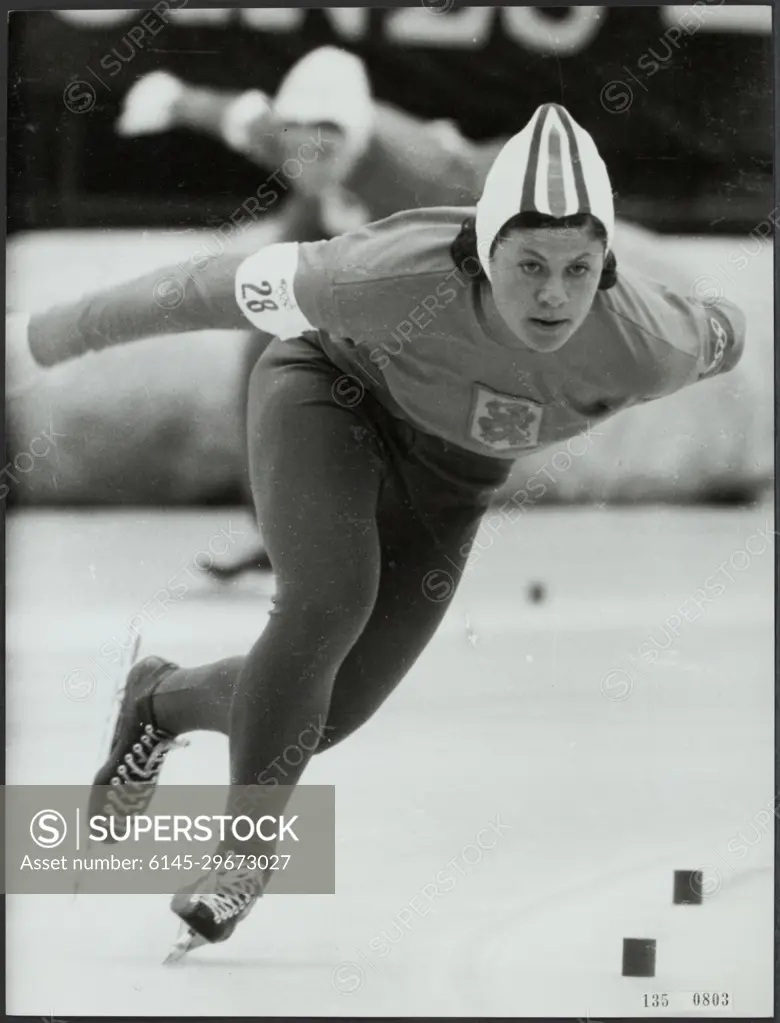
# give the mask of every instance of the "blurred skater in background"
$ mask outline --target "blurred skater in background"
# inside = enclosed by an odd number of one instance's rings
[[[357,56],[330,46],[306,54],[284,77],[274,98],[258,91],[235,93],[188,84],[165,72],[156,72],[139,79],[126,95],[116,129],[123,137],[185,129],[213,136],[264,169],[283,168],[295,196],[284,219],[277,241],[322,240],[402,211],[439,205],[468,206],[478,201],[487,173],[506,139],[482,143],[465,139],[453,121],[423,121],[393,106],[373,99],[365,66]],[[318,141],[315,157],[310,156],[313,137]]]

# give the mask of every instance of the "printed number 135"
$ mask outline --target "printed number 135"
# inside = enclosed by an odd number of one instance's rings
[[[645,1008],[650,1007],[654,1008],[665,1007],[669,1006],[668,994],[664,993],[655,993],[651,994],[645,994],[643,998]]]

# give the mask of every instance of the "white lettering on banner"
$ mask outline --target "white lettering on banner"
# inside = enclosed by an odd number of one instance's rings
[[[767,35],[771,34],[772,24],[772,7],[768,5],[728,5],[720,6],[724,0],[711,0],[706,4],[684,5],[669,5],[661,8],[661,15],[664,26],[684,26],[684,19],[694,11],[699,25],[698,31]]]
[[[565,7],[566,17],[553,19],[540,7],[466,7],[434,18],[425,8],[405,8],[387,12],[383,22],[383,35],[391,42],[430,46],[478,48],[486,44],[497,15],[507,37],[535,52],[563,55],[577,54],[592,42],[607,17],[607,8],[603,6]],[[771,7],[767,5],[721,5],[724,0],[710,0],[691,7],[674,5],[661,7],[661,19],[665,26],[684,27],[693,9],[697,11],[698,31],[768,35],[771,31]],[[307,10],[293,8],[207,9],[176,10],[171,2],[170,21],[181,26],[209,25],[226,26],[235,17],[249,29],[273,32],[295,32],[300,30],[307,16]],[[56,17],[82,28],[112,28],[137,18],[138,10],[62,10],[53,12]],[[347,41],[360,41],[368,36],[369,12],[364,8],[324,8],[337,38]]]
[[[348,8],[326,8],[324,10],[327,17],[332,23],[337,34],[347,40],[358,40],[366,37],[368,31],[369,9],[364,7]]]
[[[299,29],[306,14],[302,9],[275,7],[273,8],[259,8],[240,10],[241,19],[248,27],[263,31],[295,31]]]
[[[301,28],[307,13],[304,9],[276,7],[272,8],[250,8],[236,11],[232,9],[201,9],[171,10],[169,17],[172,23],[183,27],[203,25],[217,26],[228,24],[234,16],[248,28],[260,31],[279,32],[294,32]],[[84,28],[109,28],[132,20],[139,13],[134,10],[77,10],[52,12],[59,18]],[[361,39],[367,35],[369,11],[363,8],[326,8],[324,12],[333,25],[336,34],[346,40]]]
[[[563,8],[568,12],[566,18],[552,19],[539,7],[501,7],[501,15],[507,34],[516,41],[537,52],[561,55],[570,55],[580,52],[595,38],[605,17],[605,9],[601,6],[584,6]]]
[[[54,12],[57,17],[67,22],[71,22],[80,27],[95,28],[109,27],[126,22],[136,17],[138,12],[133,10],[62,10]]]
[[[172,10],[168,16],[173,24],[178,24],[187,26],[196,25],[228,25],[233,15],[232,9],[210,9]],[[184,6],[185,0],[179,0],[180,5]]]
[[[57,11],[52,13],[63,20],[85,28],[110,28],[134,20],[138,20],[143,12],[141,8],[129,10],[89,10]],[[200,9],[178,10],[187,0],[172,0],[172,2],[164,2],[165,12],[164,20],[170,20],[173,24],[186,25],[227,25],[233,14],[232,9]],[[274,15],[289,13],[283,9],[271,9],[264,12],[251,12],[270,15],[272,21]],[[292,29],[298,27],[299,18],[285,26]],[[290,11],[295,15],[303,12]]]
[[[495,9],[489,7],[465,8],[445,16],[431,17],[431,12],[422,7],[400,9],[391,12],[383,25],[388,40],[395,43],[406,43],[450,47],[481,47],[488,41],[495,18]]]
[[[298,31],[301,27],[306,15],[305,9],[276,7],[274,8],[255,8],[243,9],[237,12],[241,21],[249,27],[262,31]],[[368,31],[369,10],[365,8],[327,8],[323,9],[337,36],[347,41],[364,39]],[[193,14],[201,13],[193,11]]]

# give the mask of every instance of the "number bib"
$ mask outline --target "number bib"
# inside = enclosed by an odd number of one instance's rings
[[[242,263],[236,275],[236,300],[245,317],[259,329],[284,339],[296,336],[314,328],[299,307],[294,291],[294,281],[298,263],[298,243],[279,243],[260,250]]]

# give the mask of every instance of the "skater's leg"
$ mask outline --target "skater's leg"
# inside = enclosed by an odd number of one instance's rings
[[[152,699],[152,708],[155,722],[163,730],[177,736],[193,731],[211,731],[229,735],[230,708],[244,660],[244,656],[237,656],[207,665],[193,668],[177,668],[166,675],[156,687]]]
[[[281,815],[319,741],[332,704],[340,727],[330,744],[354,730],[373,713],[415,660],[441,619],[444,601],[430,600],[425,588],[426,575],[442,568],[445,557],[464,559],[484,504],[483,500],[434,502],[421,516],[416,501],[401,502],[403,514],[384,498],[379,509],[380,484],[385,481],[384,495],[401,482],[384,474],[389,449],[379,445],[375,424],[333,403],[334,367],[316,363],[320,376],[293,364],[289,374],[273,372],[282,360],[279,346],[260,362],[252,378],[250,409],[251,465],[259,523],[265,530],[280,579],[275,608],[258,643],[241,665],[230,710],[231,786],[227,816]],[[272,853],[276,843],[224,841],[221,852],[243,854],[239,866],[219,869],[207,888],[197,885],[174,895],[172,908],[189,930],[173,956],[177,958],[198,941],[224,941],[250,910],[272,875],[250,863],[256,853]],[[382,632],[395,612],[405,613],[402,602],[416,604],[417,614],[408,616],[397,639],[404,645],[400,654],[383,641]],[[375,630],[371,651],[366,647],[349,669],[337,700],[333,698],[334,683],[363,636],[372,634]],[[378,685],[368,658],[385,653],[395,655],[391,670]],[[379,537],[386,516],[388,533]],[[422,600],[439,605],[431,612]],[[295,748],[295,760],[285,755]]]
[[[369,621],[336,675],[325,726],[318,729],[320,740],[317,752],[321,752],[346,738],[374,713],[404,677],[432,637],[447,610],[455,590],[479,513],[467,509],[439,522],[436,538],[420,528],[420,522],[411,509],[395,504],[384,509],[380,522],[381,578],[377,599]],[[153,698],[154,717],[159,726],[174,735],[203,729],[230,735],[230,708],[246,658],[233,657],[199,668],[180,668],[169,673],[158,685]],[[427,598],[422,581],[430,574],[445,567],[453,584],[442,601]]]
[[[254,571],[270,571],[272,567],[266,550],[262,542],[258,540],[251,551],[240,554],[237,559],[231,560],[210,562],[204,570],[209,576],[220,581],[226,581]],[[245,347],[239,373],[239,402],[242,425],[242,437],[246,442],[248,426],[247,419],[249,384],[252,372],[258,361],[273,340],[273,336],[260,331],[254,331]],[[252,494],[247,467],[244,472],[242,483],[243,498],[253,523],[255,519]],[[248,450],[245,446],[245,454],[248,458]]]
[[[276,593],[268,624],[251,654],[197,669],[179,668],[160,682],[152,703],[157,724],[176,735],[194,727],[224,731],[228,703],[238,705],[238,723],[251,722],[235,760],[258,761],[236,769],[244,784],[254,784],[266,765],[289,744],[288,730],[295,734],[312,721],[325,720],[334,675],[369,618],[379,582],[380,556],[375,517],[382,466],[375,445],[358,415],[333,401],[331,375],[316,364],[278,366],[280,355],[271,353],[256,366],[250,387],[249,424],[251,475],[258,517],[276,572]],[[290,708],[298,715],[286,729],[276,718],[284,718]]]
[[[250,472],[258,518],[276,573],[277,589],[268,623],[243,665],[230,711],[231,780],[234,785],[254,785],[267,776],[267,768],[305,731],[326,721],[335,675],[366,624],[373,609],[379,585],[380,557],[376,512],[382,472],[381,454],[376,440],[357,413],[333,402],[333,372],[318,365],[290,365],[278,372],[271,360],[261,359],[250,382]],[[296,784],[309,757],[305,756],[286,784]]]
[[[280,816],[316,745],[318,734],[326,719],[335,675],[369,619],[379,587],[380,559],[376,512],[384,468],[383,453],[376,435],[357,410],[340,407],[332,397],[337,371],[302,341],[272,346],[256,367],[250,383],[250,469],[258,519],[275,566],[277,585],[274,606],[260,638],[245,659],[237,679],[230,710],[230,791],[225,812],[230,817]],[[219,850],[231,858],[209,878],[177,893],[170,906],[190,930],[173,957],[178,958],[196,940],[223,941],[249,912],[271,876],[256,856],[274,853],[275,840],[240,841],[226,838]],[[272,770],[291,746],[301,748],[300,763],[280,779]],[[312,739],[302,746],[301,737],[308,734]]]
[[[351,734],[374,714],[411,668],[432,637],[447,610],[462,575],[469,549],[487,501],[468,501],[438,509],[426,526],[406,499],[391,498],[383,500],[378,513],[381,560],[381,577],[378,595],[369,621],[336,675],[325,726],[319,729],[319,744],[316,752],[324,752]],[[181,669],[168,675],[158,688],[154,698],[155,716],[160,725],[176,736],[189,729],[206,729],[229,734],[229,708],[245,659],[237,657],[198,669]],[[423,584],[426,579],[439,581],[431,594]]]
[[[357,730],[376,712],[407,674],[433,637],[449,607],[460,580],[484,508],[465,504],[448,512],[442,510],[430,529],[421,528],[420,520],[411,507],[389,506],[380,520],[380,534],[382,545],[382,574],[379,594],[370,620],[339,670],[333,690],[325,729],[317,751],[325,752]]]

